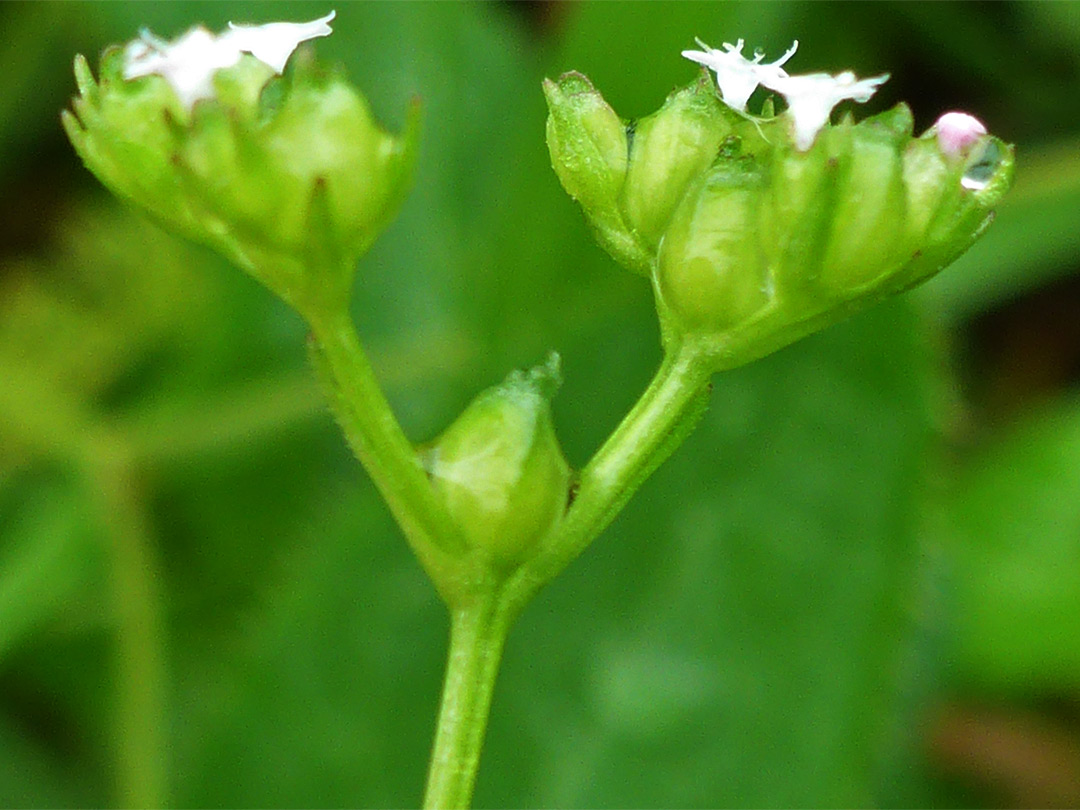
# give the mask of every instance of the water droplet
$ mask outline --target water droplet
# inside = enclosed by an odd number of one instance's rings
[[[961,184],[965,189],[974,190],[980,190],[988,184],[996,172],[1003,158],[1002,150],[995,140],[987,140],[985,144],[981,149],[973,154],[961,179]]]

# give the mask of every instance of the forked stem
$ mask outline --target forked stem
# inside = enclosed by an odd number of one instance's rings
[[[483,584],[459,607],[451,606],[451,636],[446,676],[424,803],[429,810],[459,810],[470,806],[501,654],[512,621],[540,587],[553,578],[604,529],[646,479],[688,435],[703,412],[709,388],[708,367],[693,344],[682,344],[669,352],[646,392],[582,472],[577,498],[558,529],[537,556],[506,579]]]

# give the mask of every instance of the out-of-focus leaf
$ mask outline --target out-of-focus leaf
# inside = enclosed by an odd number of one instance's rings
[[[102,581],[102,550],[98,538],[88,529],[85,506],[69,487],[60,485],[44,486],[24,482],[0,495],[0,661],[26,637],[62,613],[67,606],[77,601],[81,591]]]
[[[358,494],[354,475],[335,485],[330,483],[313,505],[318,507],[287,536],[275,536],[276,557],[259,600],[213,634],[202,633],[196,646],[180,638],[176,712],[185,719],[176,736],[177,801],[181,806],[246,805],[288,807],[316,803],[322,806],[411,806],[419,803],[440,683],[446,627],[445,611],[369,486]]]
[[[987,15],[973,16],[966,14],[962,7],[951,4],[901,2],[892,4],[890,11],[911,26],[921,46],[937,52],[942,60],[948,60],[968,76],[989,77],[997,87],[1006,86],[1015,73],[1007,61],[998,57],[1009,48],[1008,35]]]
[[[38,468],[24,470],[0,490],[0,740],[0,754],[6,765],[0,769],[0,796],[11,806],[87,806],[100,804],[103,795],[95,784],[103,780],[99,757],[82,757],[81,742],[71,728],[79,726],[80,704],[89,708],[96,703],[82,700],[81,689],[71,689],[70,680],[51,684],[36,665],[38,652],[43,648],[60,648],[73,639],[84,640],[99,633],[106,624],[105,550],[89,516],[86,501],[68,477],[40,464]],[[84,670],[70,658],[61,664],[84,685],[102,680]]]
[[[7,384],[16,388],[27,383],[9,367],[25,367],[26,373],[51,389],[52,396],[66,400],[69,407],[95,406],[129,375],[138,374],[148,357],[156,357],[168,344],[186,343],[192,318],[206,309],[216,286],[211,278],[201,278],[191,269],[199,252],[177,242],[153,225],[111,204],[100,208],[86,203],[71,205],[45,256],[36,260],[0,261],[0,361],[8,367]]]
[[[1074,397],[1024,421],[1003,439],[969,460],[945,506],[947,562],[953,585],[954,641],[951,652],[952,678],[960,685],[971,684],[1019,693],[1075,691],[1080,685],[1080,432],[1080,401]]]
[[[92,806],[99,801],[88,786],[86,777],[57,762],[44,747],[30,740],[4,718],[0,718],[0,756],[5,764],[0,770],[0,793],[8,807],[75,807]]]
[[[0,94],[0,179],[6,179],[13,172],[20,154],[33,153],[40,144],[46,121],[55,126],[57,109],[64,104],[68,93],[66,87],[71,63],[69,45],[74,28],[77,7],[73,4],[57,3],[49,6],[33,3],[14,3],[5,6],[0,13],[0,63],[3,67],[3,90]]]
[[[1080,64],[1080,6],[1074,3],[1056,2],[1058,3],[1017,3],[1017,9],[1024,18],[1031,38],[1053,42],[1060,45],[1065,53],[1069,54],[1076,63]]]

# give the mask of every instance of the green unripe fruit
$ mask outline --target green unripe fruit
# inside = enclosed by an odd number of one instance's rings
[[[566,508],[571,472],[559,446],[551,419],[550,400],[559,385],[559,357],[553,353],[546,364],[526,372],[514,371],[502,383],[480,394],[430,448],[425,460],[433,484],[472,550],[497,568],[511,568],[528,559],[531,552],[559,522]]]
[[[922,137],[912,138],[912,111],[904,104],[855,124],[849,115],[836,125],[828,124],[828,113],[840,99],[867,100],[886,76],[857,80],[853,74],[786,76],[729,48],[724,51],[683,52],[706,64],[734,91],[754,81],[780,88],[790,106],[778,117],[767,103],[760,118],[727,107],[706,75],[670,95],[657,113],[636,122],[617,213],[640,249],[653,281],[665,345],[672,346],[689,336],[714,371],[750,362],[932,276],[963,252],[992,220],[993,208],[1011,186],[1014,148],[987,134],[984,125],[964,113],[947,113]],[[570,163],[551,129],[560,112],[553,105],[548,137],[556,170],[563,177]],[[585,78],[572,74],[575,86],[587,86],[589,102],[613,128],[616,118]],[[599,216],[598,196],[575,195],[592,222]],[[614,182],[605,186],[603,210],[611,213]],[[600,239],[616,259],[631,267],[625,256]]]
[[[557,81],[544,80],[543,87],[549,110],[546,128],[546,136],[553,167],[563,187],[582,207],[599,243],[619,262],[636,272],[648,274],[652,259],[627,224],[620,203],[627,172],[629,150],[626,126],[587,79],[578,72],[563,74]]]
[[[584,75],[571,71],[555,81],[545,80],[543,87],[548,104],[547,140],[553,167],[565,190],[579,203],[601,246],[626,268],[646,276],[652,275],[662,235],[684,196],[702,171],[709,167],[727,140],[752,139],[756,148],[765,143],[753,127],[720,103],[705,73],[697,83],[673,92],[659,111],[627,127]]]
[[[589,210],[615,209],[626,176],[628,147],[625,125],[585,77],[577,73],[567,73],[556,82],[545,80],[543,87],[550,111],[547,123],[547,138],[553,166],[565,190]]]
[[[655,249],[690,184],[713,163],[723,142],[733,133],[733,114],[717,98],[711,83],[704,75],[699,81],[672,93],[657,112],[637,122],[634,132],[623,202],[628,222],[646,244]]]
[[[301,52],[288,76],[268,84],[275,71],[249,54],[212,76],[213,93],[187,106],[163,75],[124,79],[131,58],[129,49],[112,48],[104,54],[98,83],[80,56],[75,66],[80,95],[62,118],[69,137],[86,166],[117,195],[137,205],[167,227],[226,255],[302,312],[342,305],[348,297],[357,260],[397,211],[411,180],[418,134],[418,111],[413,107],[403,136],[390,135],[376,124],[364,98],[340,75],[323,71]]]
[[[819,284],[828,292],[842,298],[853,297],[904,265],[914,249],[907,217],[907,195],[903,179],[902,145],[911,137],[911,115],[906,105],[899,105],[893,110],[854,126],[840,124],[828,134],[846,136],[840,169],[836,178],[830,224],[821,261]]]
[[[710,332],[731,327],[748,320],[769,304],[771,282],[756,226],[765,179],[751,160],[721,160],[695,181],[677,210],[667,230],[660,250],[657,274],[658,295],[665,306],[676,312],[685,330]]]

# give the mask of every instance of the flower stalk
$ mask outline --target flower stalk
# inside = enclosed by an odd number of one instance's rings
[[[499,590],[493,588],[468,604],[451,611],[451,629],[446,671],[423,805],[428,810],[463,810],[471,805],[497,675],[506,638],[513,618]]]
[[[405,435],[381,389],[347,312],[339,311],[311,321],[312,335],[310,354],[336,418],[350,446],[376,485],[418,558],[446,599],[458,599],[452,592],[459,581],[458,568],[453,561],[464,555],[465,543],[441,501],[436,497],[410,441]]]

